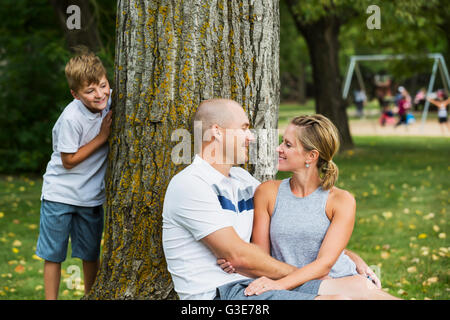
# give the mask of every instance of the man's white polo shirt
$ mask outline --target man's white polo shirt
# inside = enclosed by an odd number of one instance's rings
[[[104,117],[108,112],[111,104],[111,94],[107,106],[101,113],[93,113],[88,110],[80,100],[75,99],[67,105],[55,124],[52,131],[52,138],[53,152],[45,173],[43,177],[43,184],[41,198],[46,200],[79,206],[90,207],[98,206],[103,204],[105,200],[105,192],[104,177],[106,169],[106,160],[108,152],[108,144],[106,143],[98,149],[86,159],[71,169],[64,168],[61,158],[61,152],[68,153],[73,153],[77,152],[79,148],[88,143],[96,137],[100,131],[101,124]]]
[[[217,286],[247,278],[237,273],[229,274],[225,272],[217,265],[215,256],[200,239],[222,228],[232,226],[244,241],[249,242],[251,237],[253,220],[253,198],[256,187],[261,183],[240,167],[232,167],[227,178],[196,154],[192,164],[173,177],[168,186],[164,200],[163,217],[163,246],[168,269],[171,274],[175,289],[181,299],[214,299]]]

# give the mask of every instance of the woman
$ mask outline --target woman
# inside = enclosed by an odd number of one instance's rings
[[[321,115],[295,117],[286,129],[282,142],[277,149],[278,155],[278,171],[289,171],[293,173],[292,177],[281,181],[267,181],[259,186],[254,195],[254,219],[252,241],[279,260],[296,266],[300,269],[278,280],[261,277],[252,282],[245,291],[246,295],[260,294],[270,290],[293,289],[312,279],[326,279],[320,284],[319,295],[330,294],[338,294],[355,299],[396,299],[357,273],[357,266],[344,252],[353,230],[356,206],[354,197],[348,192],[334,186],[338,176],[338,168],[332,160],[339,147],[339,138],[335,126],[325,117]],[[218,261],[224,271],[233,272],[233,267],[225,260]],[[371,270],[372,278],[376,278]]]

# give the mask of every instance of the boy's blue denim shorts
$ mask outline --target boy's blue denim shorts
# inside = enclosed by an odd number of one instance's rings
[[[40,229],[36,251],[36,255],[48,261],[62,263],[66,258],[69,236],[70,234],[72,249],[72,257],[76,257],[86,261],[95,261],[99,258],[101,241],[103,228],[103,206],[89,207],[83,207],[50,201],[43,199],[41,203],[40,222]]]

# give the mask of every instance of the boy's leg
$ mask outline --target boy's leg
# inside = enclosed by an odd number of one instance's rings
[[[86,295],[88,294],[96,278],[100,263],[99,260],[95,261],[89,261],[83,260],[83,264],[84,284],[84,290]]]
[[[74,215],[73,220],[71,233],[72,247],[72,257],[80,258],[83,262],[84,284],[86,294],[89,292],[95,280],[99,267],[99,262],[100,246],[103,228],[103,208],[101,205],[96,207],[77,207],[77,213]]]
[[[71,223],[71,209],[70,205],[44,200],[42,199],[40,217],[40,229],[37,244],[36,254],[40,257],[45,260],[44,265],[44,289],[46,299],[57,299],[58,295],[61,273],[61,262],[65,260],[66,256],[69,234]]]
[[[44,261],[44,282],[45,300],[57,300],[58,296],[60,282],[61,274],[61,263],[59,263],[48,261]]]

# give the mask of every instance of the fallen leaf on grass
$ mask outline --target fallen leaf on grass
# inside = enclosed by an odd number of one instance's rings
[[[14,270],[15,272],[21,274],[25,272],[25,268],[24,266],[19,264]]]
[[[44,260],[35,254],[32,256],[32,259],[40,261],[42,261]]]
[[[388,212],[383,212],[382,214],[385,219],[389,219],[392,218],[393,215],[391,211],[386,211]]]
[[[428,220],[432,219],[433,217],[434,219],[435,214],[433,213],[429,213],[429,214],[423,217],[423,219]]]
[[[22,244],[23,243],[19,240],[14,240],[13,244],[11,245],[15,247],[20,247]]]
[[[417,272],[417,270],[416,266],[412,266],[408,268],[407,267],[407,272],[409,273],[413,273]]]
[[[404,296],[408,295],[408,293],[402,289],[400,289],[396,292],[400,295],[406,295]]]
[[[438,277],[431,277],[429,278],[421,284],[424,286],[429,286],[434,283],[437,283],[438,281]]]

